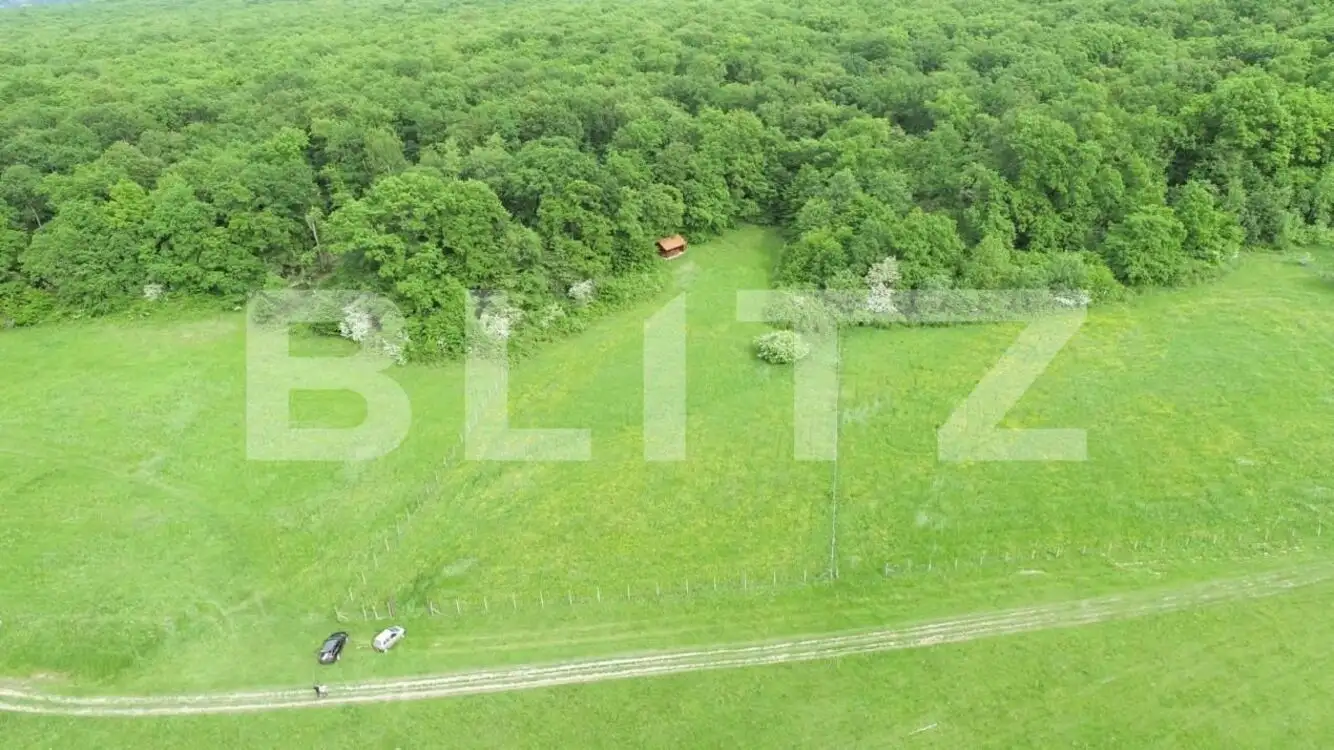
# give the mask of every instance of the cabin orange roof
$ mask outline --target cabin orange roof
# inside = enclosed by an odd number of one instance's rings
[[[676,235],[658,240],[657,244],[660,249],[666,251],[675,250],[686,246],[686,241],[684,237],[680,235]]]

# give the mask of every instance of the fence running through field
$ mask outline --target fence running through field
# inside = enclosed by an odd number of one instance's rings
[[[468,417],[450,451],[434,474],[432,480],[394,516],[392,532],[386,531],[366,553],[350,567],[350,585],[355,586],[358,580],[363,588],[368,585],[367,570],[373,572],[379,568],[381,554],[387,559],[394,550],[397,543],[410,528],[411,521],[426,503],[440,499],[446,471],[458,465],[461,453],[465,451],[467,435],[475,429],[478,418]],[[476,410],[478,416],[485,412],[500,393],[500,383],[481,396],[482,406]]]
[[[921,576],[1008,575],[1039,575],[1075,565],[1102,564],[1120,569],[1152,572],[1152,567],[1210,560],[1229,560],[1300,552],[1323,541],[1323,522],[1315,518],[1300,526],[1292,519],[1276,518],[1249,534],[1225,534],[1198,530],[1154,539],[1120,539],[1111,541],[964,549],[957,546],[871,560],[840,554],[838,530],[840,503],[838,454],[833,457],[828,495],[829,520],[828,559],[823,568],[709,571],[676,580],[646,580],[629,583],[611,582],[483,592],[467,588],[423,596],[400,597],[401,591],[377,591],[375,572],[392,555],[419,510],[438,497],[447,471],[457,467],[469,433],[476,427],[476,416],[469,416],[450,452],[429,483],[394,515],[393,524],[360,559],[351,559],[346,597],[331,608],[337,621],[401,619],[407,617],[438,617],[569,612],[572,608],[702,600],[706,597],[774,594],[819,586],[901,585]],[[491,406],[499,393],[498,386],[482,396],[482,408],[468,411],[478,416]],[[839,418],[837,447],[845,419]]]
[[[1280,527],[1276,521],[1255,534],[1190,533],[1174,537],[1114,541],[1101,544],[1063,544],[940,552],[878,560],[849,560],[838,578],[830,570],[817,567],[803,570],[737,570],[721,575],[708,574],[672,580],[649,580],[631,584],[585,585],[522,591],[495,590],[484,594],[442,594],[399,601],[394,595],[364,598],[349,589],[347,599],[334,606],[332,614],[339,622],[439,617],[503,616],[507,614],[560,613],[579,608],[676,603],[737,596],[770,596],[807,588],[856,587],[865,593],[868,586],[902,586],[920,578],[984,575],[1053,575],[1080,565],[1103,565],[1130,573],[1153,575],[1155,566],[1174,567],[1196,562],[1238,560],[1289,555],[1310,550],[1323,541],[1323,522],[1311,528]]]
[[[839,503],[838,488],[839,467],[838,462],[838,447],[841,441],[844,416],[841,407],[841,389],[837,389],[835,393],[836,402],[835,406],[836,412],[839,416],[835,424],[834,456],[832,461],[830,499],[830,545],[828,569],[829,576],[836,581],[839,573],[837,544]],[[835,343],[836,349],[835,358],[836,364],[841,361],[841,337],[835,337]]]
[[[30,629],[77,623],[131,623],[170,630],[200,618],[213,620],[228,628],[270,621],[300,619],[310,622],[406,621],[423,618],[454,618],[559,616],[594,608],[680,606],[725,598],[777,596],[807,590],[845,591],[870,595],[879,587],[901,588],[938,579],[1058,574],[1099,566],[1141,576],[1154,576],[1155,568],[1176,569],[1191,563],[1253,560],[1330,550],[1321,520],[1296,526],[1277,519],[1246,534],[1198,531],[1173,536],[1083,544],[1071,543],[971,550],[942,550],[919,555],[845,560],[837,580],[820,564],[807,569],[731,570],[722,573],[624,583],[570,585],[536,589],[444,592],[408,599],[386,591],[384,595],[364,595],[349,586],[346,598],[321,611],[297,612],[277,606],[198,607],[187,613],[147,613],[137,616],[116,612],[101,614],[68,612],[57,615],[0,610],[0,629]]]
[[[836,586],[845,578],[848,585],[901,585],[921,576],[978,575],[1039,575],[1072,565],[1102,563],[1119,569],[1150,571],[1155,564],[1167,565],[1289,554],[1302,551],[1323,541],[1323,522],[1315,519],[1303,526],[1289,525],[1280,532],[1280,524],[1291,519],[1277,518],[1261,527],[1263,534],[1227,534],[1197,531],[1161,538],[970,549],[953,548],[873,560],[839,555],[839,470],[837,452],[833,458],[828,496],[829,518],[828,560],[824,568],[711,571],[681,579],[559,586],[545,589],[444,592],[402,599],[394,592],[377,593],[374,575],[382,559],[387,561],[423,506],[439,497],[446,471],[457,467],[469,433],[476,427],[476,417],[469,417],[450,452],[429,483],[394,515],[392,530],[388,528],[363,557],[350,561],[347,597],[332,607],[332,614],[339,622],[435,617],[552,613],[590,606],[634,605],[701,600],[708,597],[777,594],[803,588]],[[481,396],[484,404],[472,414],[481,415],[499,394],[499,387]],[[841,434],[844,419],[837,422]]]

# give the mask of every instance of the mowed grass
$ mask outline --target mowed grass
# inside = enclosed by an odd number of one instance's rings
[[[749,228],[697,247],[671,267],[675,282],[664,296],[613,316],[512,369],[508,399],[510,427],[589,429],[592,461],[553,463],[460,461],[464,385],[462,367],[403,367],[390,373],[411,397],[413,425],[406,441],[387,457],[363,463],[271,463],[246,460],[244,331],[239,315],[184,322],[102,322],[9,332],[0,337],[0,514],[0,545],[9,575],[0,580],[0,674],[22,678],[44,673],[59,689],[161,691],[329,682],[461,667],[863,627],[1225,574],[1326,554],[1324,523],[1333,487],[1334,290],[1283,258],[1255,255],[1220,283],[1143,297],[1124,307],[1096,310],[1000,426],[1088,430],[1089,462],[946,465],[936,459],[935,432],[1022,330],[1018,324],[845,333],[837,517],[831,514],[831,463],[794,460],[792,371],[755,362],[749,342],[764,326],[736,321],[736,292],[764,288],[780,243],[771,234]],[[877,687],[899,656],[861,659],[862,667],[793,667],[762,690],[759,677],[704,676],[554,692],[578,698],[576,727],[545,728],[555,697],[470,699],[460,704],[514,719],[528,730],[478,735],[480,745],[597,742],[599,724],[670,684],[702,691],[693,721],[720,723],[713,708],[755,691],[802,719],[768,745],[805,744],[861,689],[898,710],[915,705]],[[682,462],[645,462],[642,426],[644,322],[681,294],[687,308],[687,457]],[[292,411],[305,424],[356,424],[366,409],[353,393],[297,393]],[[386,737],[397,720],[453,737],[428,706],[334,712],[344,733],[365,737],[349,717],[381,716]],[[368,637],[389,621],[362,620],[362,606],[383,610],[392,598],[412,635],[393,655],[370,659]],[[170,726],[291,728],[316,733],[320,718],[183,720]],[[355,633],[347,659],[332,671],[316,667],[312,651],[332,628]],[[805,680],[853,683],[806,708]],[[833,727],[852,743],[897,737],[898,724],[862,735],[851,725]],[[833,550],[841,577],[817,585]],[[1006,669],[1005,655],[969,662],[983,670]],[[976,691],[979,705],[998,700],[986,677]],[[687,726],[672,721],[663,730],[688,745]],[[722,728],[697,743],[725,742],[733,728]],[[612,723],[611,737],[643,737]],[[437,605],[440,616],[422,616],[423,601]]]

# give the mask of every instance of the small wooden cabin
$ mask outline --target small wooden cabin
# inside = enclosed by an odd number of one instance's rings
[[[683,236],[679,235],[669,237],[658,240],[656,244],[659,256],[664,259],[672,259],[684,254],[687,248],[687,241]]]

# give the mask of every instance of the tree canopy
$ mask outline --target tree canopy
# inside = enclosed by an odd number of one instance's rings
[[[1135,287],[1179,285],[1215,274],[1245,246],[1284,247],[1323,236],[1334,215],[1334,10],[1315,0],[945,0],[938,2],[691,0],[426,3],[417,0],[109,1],[0,11],[0,318],[26,325],[62,311],[101,314],[126,306],[150,287],[234,303],[267,286],[356,285],[391,295],[411,321],[411,357],[425,359],[458,353],[466,325],[460,304],[469,289],[503,292],[525,315],[519,327],[578,318],[572,287],[589,282],[633,296],[624,282],[655,271],[655,237],[682,232],[697,240],[745,221],[779,225],[791,239],[776,275],[788,287],[857,288],[888,257],[903,289],[1090,287],[1096,301]]]

